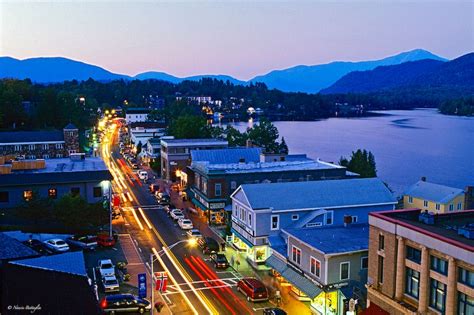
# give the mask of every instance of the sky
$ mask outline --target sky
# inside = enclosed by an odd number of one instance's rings
[[[246,0],[196,1],[44,1],[0,0],[0,56],[9,56],[21,59],[43,56],[61,56],[101,66],[112,72],[134,75],[146,71],[163,71],[180,77],[201,74],[226,74],[245,80],[275,69],[281,69],[301,64],[314,65],[338,60],[349,61],[377,59],[418,48],[422,48],[449,59],[474,51],[474,1],[460,0],[415,1],[391,0],[252,1]]]

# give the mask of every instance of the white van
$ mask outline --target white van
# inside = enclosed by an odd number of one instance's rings
[[[142,170],[141,169],[138,173],[138,178],[139,176],[140,180],[144,181],[148,180],[148,173],[146,171]]]

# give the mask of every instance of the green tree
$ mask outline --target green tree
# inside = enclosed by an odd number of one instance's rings
[[[262,148],[265,152],[270,153],[280,153],[280,143],[278,142],[279,134],[278,130],[269,120],[265,119],[261,119],[259,124],[247,130],[248,138],[253,144]]]
[[[246,145],[246,141],[248,137],[247,133],[242,133],[232,126],[230,125],[229,124],[223,132],[228,143],[230,147],[240,146],[244,146]]]
[[[41,198],[37,191],[33,191],[32,196],[29,200],[22,203],[17,210],[17,214],[20,218],[33,221],[35,225],[36,224],[42,221],[47,221],[51,219],[51,203],[50,199],[45,198]]]
[[[363,178],[369,178],[377,176],[376,164],[374,155],[369,151],[358,149],[357,151],[353,151],[350,159],[343,157],[340,158],[339,163],[342,166],[346,167],[349,171],[357,173]]]
[[[206,138],[210,137],[210,130],[207,126],[207,122],[203,117],[192,115],[187,115],[183,116],[180,116],[176,119],[172,121],[168,129],[168,133],[178,139],[182,139],[186,138],[191,139],[202,138]]]
[[[86,229],[95,228],[108,223],[109,213],[108,209],[104,209],[102,203],[90,204],[83,198],[77,195],[67,194],[62,197],[55,205],[54,210],[55,218],[66,227],[76,229]]]

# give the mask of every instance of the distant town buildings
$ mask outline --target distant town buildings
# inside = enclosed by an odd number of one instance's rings
[[[385,310],[376,314],[458,314],[463,315],[474,314],[474,211],[460,211],[437,214],[431,214],[420,209],[402,210],[370,213],[369,218],[370,229],[368,295],[369,309]]]
[[[148,116],[151,112],[151,108],[135,107],[131,107],[126,109],[125,119],[127,124],[129,124],[137,122],[144,122],[148,120]]]

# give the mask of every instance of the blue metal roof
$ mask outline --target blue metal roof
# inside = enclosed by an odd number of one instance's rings
[[[53,142],[64,141],[64,136],[62,131],[56,131],[26,131],[4,132],[0,132],[0,143],[8,143],[12,144],[17,143],[34,143]]]
[[[88,276],[87,275],[84,259],[82,251],[78,251],[74,252],[69,252],[61,254],[21,260],[12,262],[11,263],[28,267],[56,271],[73,274],[84,276]]]
[[[272,208],[276,210],[309,209],[326,208],[346,206],[356,206],[374,204],[394,204],[396,201],[392,194],[382,181],[377,178],[365,178],[363,179],[353,179],[333,180],[294,182],[259,184],[243,184],[241,187],[253,209],[267,209]]]
[[[65,130],[76,130],[78,129],[74,124],[70,123],[63,128]]]
[[[38,256],[39,254],[35,251],[29,247],[23,244],[19,241],[0,232],[0,260],[5,260],[16,259],[24,257],[29,257]]]
[[[260,161],[261,148],[225,148],[227,149],[203,150],[192,150],[191,155],[192,161],[201,161],[208,162],[211,164],[222,164],[239,163],[242,158],[244,162],[247,163],[251,162],[256,163]]]
[[[293,237],[298,239],[325,254],[334,254],[368,250],[369,228],[368,224],[354,224],[347,227],[321,227],[311,228],[285,229],[284,231]]]
[[[408,188],[405,194],[413,197],[427,200],[438,203],[446,203],[450,201],[456,197],[463,194],[465,192],[461,189],[455,188],[447,186],[431,183],[424,181],[418,181],[417,183]]]
[[[280,236],[278,235],[274,235],[276,236],[269,236],[268,239],[269,244],[272,249],[280,254],[285,257],[287,256],[287,246],[284,239]]]

